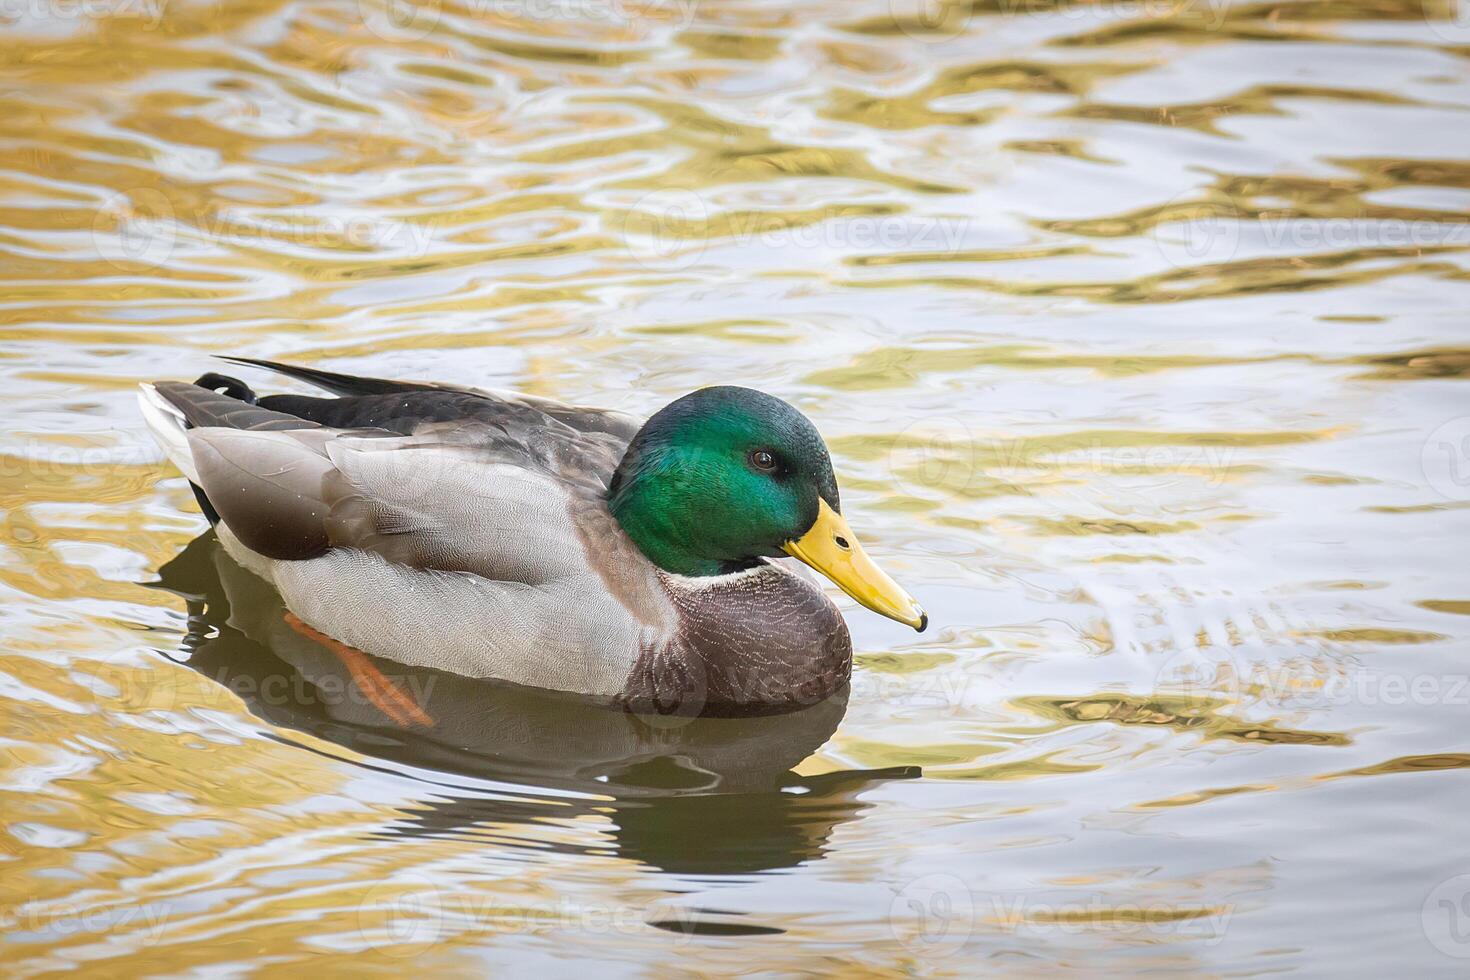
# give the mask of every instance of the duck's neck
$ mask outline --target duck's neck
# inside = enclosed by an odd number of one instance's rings
[[[647,558],[660,569],[677,575],[700,578],[726,575],[748,569],[759,561],[754,555],[760,549],[746,545],[757,538],[748,507],[731,499],[730,489],[721,483],[718,467],[697,449],[639,437],[633,442],[609,484],[608,503],[611,513]]]
[[[609,497],[609,509],[623,529],[648,559],[664,571],[688,577],[723,576],[749,566],[749,561],[733,561],[707,554],[700,544],[708,528],[709,516],[697,502],[701,496],[696,485],[665,471],[643,469],[633,472],[615,482]]]

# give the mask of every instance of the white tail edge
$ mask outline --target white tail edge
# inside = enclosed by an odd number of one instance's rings
[[[185,418],[180,410],[160,395],[153,384],[143,383],[140,387],[138,399],[142,415],[150,430],[170,461],[192,482],[198,484],[198,478],[186,432]]]

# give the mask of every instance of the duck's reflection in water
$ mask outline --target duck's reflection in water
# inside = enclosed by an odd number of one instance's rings
[[[183,652],[189,666],[238,693],[254,713],[275,725],[305,732],[394,764],[394,771],[423,779],[434,789],[387,831],[394,836],[470,836],[496,845],[603,852],[608,844],[557,845],[538,832],[518,838],[513,827],[595,813],[609,819],[616,853],[671,872],[738,873],[785,867],[820,857],[834,827],[863,809],[857,793],[875,780],[918,775],[914,768],[798,775],[791,770],[824,743],[836,729],[846,710],[847,690],[796,713],[758,718],[693,718],[635,714],[585,699],[371,659],[371,663],[346,661],[290,620],[276,591],[232,560],[207,531],[161,570],[161,586],[186,597],[191,617]],[[456,787],[447,772],[512,785],[513,792],[495,792],[493,787]]]

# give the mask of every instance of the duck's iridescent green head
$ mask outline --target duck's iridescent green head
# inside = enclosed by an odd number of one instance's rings
[[[884,615],[923,630],[928,620],[915,601],[868,559],[841,515],[838,491],[826,445],[810,421],[785,401],[749,388],[720,386],[698,390],[671,403],[648,420],[633,440],[610,484],[609,507],[626,532],[652,562],[668,572],[686,576],[723,575],[746,568],[762,558],[791,554],[825,574],[857,600]]]

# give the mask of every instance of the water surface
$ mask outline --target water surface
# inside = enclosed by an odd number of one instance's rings
[[[1462,976],[1470,953],[1470,583],[1463,550],[1470,528],[1470,17],[1446,1],[905,3],[574,0],[543,3],[35,2],[6,9],[0,53],[0,476],[1,960],[15,974],[484,973],[489,969],[794,972]],[[736,381],[796,402],[828,436],[854,528],[932,614],[926,635],[850,608],[857,662],[850,691],[789,719],[656,724],[529,692],[420,672],[399,677],[436,717],[430,731],[404,731],[278,621],[275,600],[220,556],[185,484],[151,443],[132,405],[136,382],[209,371],[213,352],[285,358],[349,371],[490,385],[647,414],[698,384]]]

